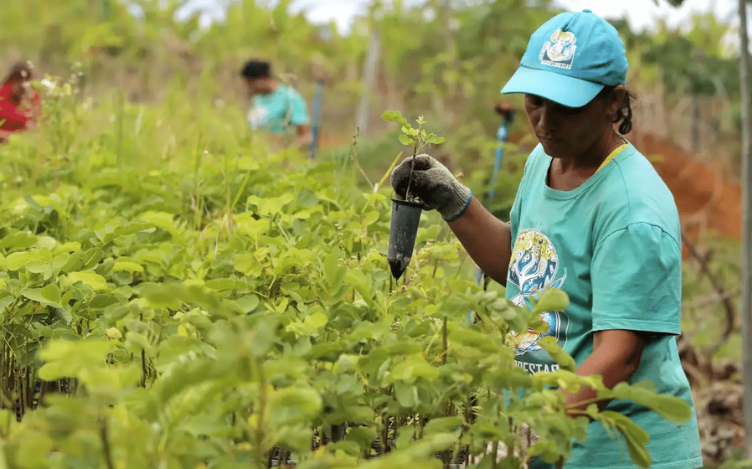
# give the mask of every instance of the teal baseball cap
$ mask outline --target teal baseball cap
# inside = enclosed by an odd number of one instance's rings
[[[606,86],[626,85],[628,62],[624,44],[615,28],[605,20],[588,10],[580,12],[565,12],[557,15],[546,22],[532,34],[518,69],[502,89],[502,94],[522,93],[536,95],[568,107],[580,107],[586,105]]]

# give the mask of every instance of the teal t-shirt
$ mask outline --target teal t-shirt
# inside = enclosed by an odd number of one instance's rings
[[[607,409],[627,415],[651,436],[647,447],[653,461],[652,467],[664,469],[692,469],[702,467],[698,428],[688,381],[681,365],[675,338],[680,332],[682,265],[679,215],[672,194],[647,159],[630,144],[611,161],[579,187],[570,191],[556,191],[545,183],[552,160],[539,145],[528,158],[511,214],[512,250],[507,283],[507,298],[518,305],[544,287],[559,287],[569,295],[570,303],[566,310],[543,313],[543,318],[550,326],[548,332],[541,334],[531,331],[513,336],[517,365],[532,373],[557,369],[555,363],[537,343],[542,336],[553,336],[579,365],[593,352],[593,333],[601,330],[622,329],[655,333],[645,346],[640,364],[629,382],[651,381],[658,392],[681,397],[693,407],[693,417],[688,423],[678,426],[667,421],[651,410],[628,401],[612,401]],[[613,439],[598,421],[588,426],[588,440],[583,444],[576,443],[566,468],[637,468],[630,460],[623,438]],[[539,459],[531,468],[550,467]]]
[[[306,102],[296,90],[289,86],[280,84],[275,91],[265,95],[255,95],[252,100],[252,106],[248,113],[247,118],[250,127],[254,129],[262,129],[277,134],[284,134],[288,127],[308,124],[308,115]]]

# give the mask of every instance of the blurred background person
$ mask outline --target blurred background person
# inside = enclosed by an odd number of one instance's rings
[[[247,114],[247,120],[250,127],[254,129],[264,130],[274,135],[285,137],[294,127],[295,133],[294,146],[302,149],[307,148],[311,141],[310,120],[306,103],[298,91],[291,86],[277,81],[271,74],[271,66],[269,62],[257,60],[249,60],[242,68],[241,73],[252,101],[250,109]]]
[[[41,100],[38,92],[29,85],[34,78],[33,66],[27,61],[15,63],[0,86],[0,141],[5,141],[12,135],[21,131],[33,129],[36,125],[41,114]]]

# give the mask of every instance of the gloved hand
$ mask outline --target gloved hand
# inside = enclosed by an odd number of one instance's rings
[[[459,182],[443,164],[427,154],[415,155],[415,163],[410,184],[410,195],[419,197],[428,210],[436,209],[447,222],[456,220],[468,208],[472,195],[471,190]],[[410,170],[412,162],[412,157],[408,157],[401,163],[395,167],[391,174],[390,181],[398,199],[404,200],[410,176]]]

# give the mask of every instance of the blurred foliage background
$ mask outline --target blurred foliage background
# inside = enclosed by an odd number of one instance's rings
[[[370,101],[367,129],[360,129],[364,141],[382,140],[389,127],[377,117],[386,109],[398,109],[410,116],[424,115],[443,133],[453,133],[443,152],[462,156],[463,165],[492,154],[498,117],[492,112],[492,104],[501,98],[499,89],[514,70],[534,29],[559,10],[550,0],[429,0],[408,8],[399,1],[373,1],[367,13],[355,19],[351,34],[343,35],[334,25],[310,24],[302,13],[289,13],[291,0],[279,0],[273,8],[258,0],[217,2],[226,10],[225,18],[204,28],[199,25],[200,11],[181,21],[176,14],[190,2],[174,0],[68,0],[62,3],[45,0],[10,0],[0,12],[0,65],[19,59],[31,59],[42,72],[65,74],[76,64],[83,74],[82,96],[104,101],[113,92],[123,91],[129,102],[154,103],[176,98],[236,107],[244,113],[246,104],[238,74],[242,62],[251,56],[271,59],[278,77],[295,85],[312,102],[314,63],[323,65],[327,78],[322,117],[324,136],[346,146],[352,134],[362,94]],[[721,151],[726,157],[738,154],[739,110],[737,52],[723,40],[735,31],[710,14],[696,16],[687,31],[672,30],[662,24],[655,32],[634,32],[626,20],[614,21],[626,43],[631,64],[630,85],[641,99],[638,109],[642,126],[696,153]],[[364,85],[364,61],[374,34],[379,40],[378,66],[371,90]],[[524,119],[517,119],[512,133],[526,131]],[[509,99],[519,106],[518,96]]]

